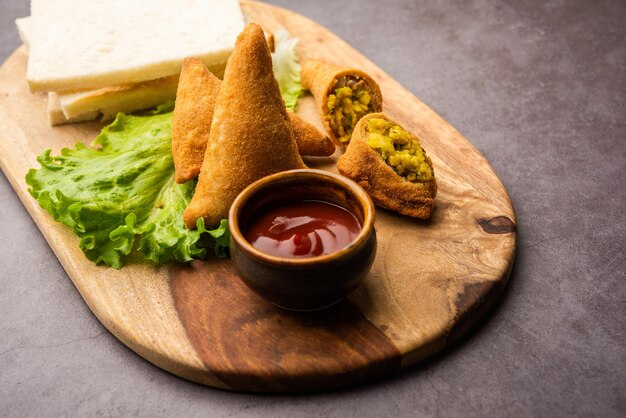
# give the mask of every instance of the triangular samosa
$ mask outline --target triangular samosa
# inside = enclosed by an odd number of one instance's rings
[[[221,81],[207,69],[203,63],[197,58],[186,58],[183,63],[178,86],[176,104],[173,116],[172,129],[172,150],[175,168],[175,179],[176,183],[182,183],[198,177],[203,161],[207,142],[209,138],[213,113]],[[335,146],[333,142],[313,125],[307,122],[294,113],[288,112],[300,156],[331,156],[335,150]]]
[[[298,153],[290,121],[273,72],[271,55],[262,30],[259,25],[253,23],[248,25],[238,37],[232,54],[228,61],[214,112],[210,135],[194,196],[184,213],[185,224],[189,228],[194,228],[198,219],[204,218],[206,227],[213,227],[219,224],[220,220],[227,217],[231,204],[239,193],[247,186],[258,179],[276,172],[306,167]]]
[[[326,136],[317,128],[294,113],[288,112],[293,130],[294,136],[298,149],[299,154],[302,156],[329,156],[333,154],[336,148],[332,140]]]
[[[183,61],[176,97],[175,108],[172,121],[172,151],[175,169],[175,182],[183,183],[198,176],[201,168],[211,127],[211,123],[217,96],[221,82],[217,77],[210,72],[201,60],[190,57]]]

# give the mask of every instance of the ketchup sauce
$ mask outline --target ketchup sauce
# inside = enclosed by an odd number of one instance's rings
[[[274,256],[289,258],[302,258],[313,257],[331,253],[344,248],[353,241],[361,230],[361,225],[354,215],[342,207],[326,202],[310,200],[304,201],[288,202],[272,207],[260,212],[258,217],[253,219],[244,236],[256,249]]]

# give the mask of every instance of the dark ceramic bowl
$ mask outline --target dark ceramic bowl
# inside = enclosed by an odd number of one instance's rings
[[[340,175],[318,170],[305,169],[282,172],[260,179],[243,190],[235,200],[229,212],[229,224],[231,235],[230,248],[231,256],[243,282],[260,296],[280,307],[293,310],[316,310],[333,305],[351,293],[364,279],[372,265],[376,251],[376,236],[374,227],[375,209],[370,197],[358,184]],[[283,202],[291,202],[301,200],[315,200],[333,203],[346,209],[356,216],[363,228],[347,247],[328,254],[307,258],[287,258],[270,255],[255,248],[245,239],[244,234],[251,222],[266,207]]]

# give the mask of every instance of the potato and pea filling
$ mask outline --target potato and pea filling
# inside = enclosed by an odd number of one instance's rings
[[[413,136],[401,127],[390,122],[384,119],[377,118],[373,118],[367,121],[367,129],[369,133],[367,141],[368,146],[375,150],[392,169],[399,175],[411,182],[423,182],[433,180],[433,174],[431,166],[426,162],[424,152],[419,143]]]
[[[331,128],[343,144],[349,142],[356,123],[365,115],[373,111],[371,104],[372,100],[372,95],[366,80],[351,76],[341,77],[337,82],[333,91],[328,97],[327,105],[328,109],[328,113],[327,117]]]

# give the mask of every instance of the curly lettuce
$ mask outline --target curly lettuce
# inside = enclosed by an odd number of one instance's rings
[[[288,110],[294,111],[299,97],[303,92],[303,88],[300,77],[301,67],[298,61],[295,49],[298,42],[298,38],[290,38],[287,30],[281,29],[274,32],[275,50],[272,56],[274,74],[278,82],[282,97]]]
[[[174,182],[174,167],[171,152],[171,125],[173,102],[167,102],[146,116],[136,116],[121,114],[97,136],[90,147],[78,142],[73,149],[64,148],[59,156],[53,156],[48,149],[37,158],[42,168],[29,170],[26,176],[29,192],[52,217],[70,228],[80,239],[80,247],[90,261],[119,269],[130,259],[137,256],[158,263],[173,261],[184,262],[204,258],[211,247],[218,257],[226,257],[230,238],[227,220],[222,220],[218,228],[208,231],[200,218],[196,230],[187,230],[181,217],[195,190],[195,180],[181,185]],[[300,78],[301,69],[295,51],[298,39],[290,38],[287,30],[277,30],[275,34],[275,51],[272,55],[275,76],[287,109],[293,111],[303,90]]]
[[[121,114],[96,137],[91,148],[78,142],[73,149],[64,148],[59,156],[52,156],[49,149],[37,158],[42,167],[28,171],[26,178],[30,193],[53,218],[71,228],[80,239],[80,247],[89,260],[118,269],[130,258],[136,254],[156,263],[174,261],[185,262],[204,257],[211,246],[218,256],[225,256],[229,235],[226,219],[216,230],[207,231],[202,220],[198,220],[198,230],[186,230],[181,214],[193,196],[195,181],[179,185],[173,181],[174,168],[171,150],[171,134],[172,104],[168,103],[146,117]]]

